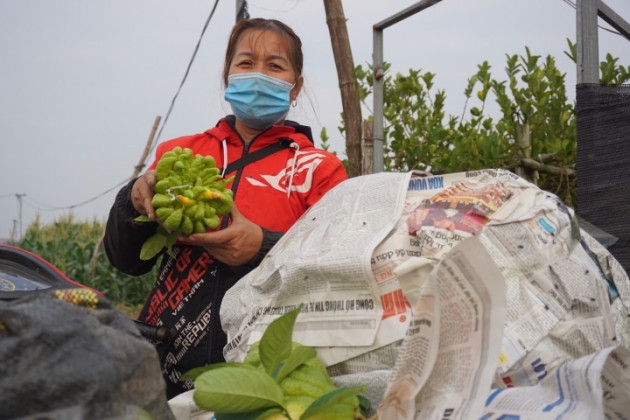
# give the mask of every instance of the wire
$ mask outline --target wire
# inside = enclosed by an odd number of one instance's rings
[[[163,129],[174,107],[175,102],[187,78],[200,46],[202,39],[218,5],[219,0],[215,0],[213,7],[204,25],[191,58],[189,62],[182,80],[170,104],[169,108],[161,126],[151,145],[150,153],[148,153],[144,163],[146,166],[146,159],[148,159],[158,142]],[[102,197],[130,181],[130,177],[127,177],[116,185],[93,197],[81,202],[67,206],[53,206],[38,201],[24,194],[22,196],[28,199],[24,201],[29,206],[38,210],[47,211],[70,210],[85,205]],[[4,195],[0,195],[0,198],[11,197],[15,197],[17,194],[8,194]],[[241,12],[248,16],[245,3]]]
[[[24,193],[24,197],[26,198],[25,203],[31,207],[36,209],[48,211],[63,210],[70,210],[84,205],[94,201],[113,191],[123,185],[130,180],[127,178],[116,185],[101,193],[93,197],[81,202],[72,205],[66,206],[54,206],[46,204],[32,198]]]
[[[176,100],[186,80],[190,70],[200,46],[201,41],[206,30],[214,14],[218,4],[219,0],[215,0],[214,5],[205,23],[197,43],[182,80],[172,100],[168,110],[161,126],[157,134],[154,139],[151,147],[150,152],[145,159],[145,166],[146,164],[146,160],[152,153],[156,145],[159,141],[162,131],[167,122],[173,108]]]
[[[616,35],[621,36],[625,38],[622,34],[615,30],[608,28],[606,28],[598,24],[598,28]],[[575,3],[570,0],[561,0],[564,2],[569,5],[574,9],[577,9],[576,3]]]

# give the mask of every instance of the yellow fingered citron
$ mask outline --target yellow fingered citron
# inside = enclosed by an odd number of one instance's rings
[[[226,186],[232,182],[233,177],[227,178],[222,177],[212,156],[193,155],[192,149],[176,147],[162,155],[155,168],[156,183],[152,204],[156,211],[156,217],[163,228],[158,227],[155,234],[146,240],[142,248],[140,258],[146,260],[153,258],[165,248],[169,251],[180,234],[201,233],[218,228],[221,217],[229,213],[233,205],[233,191]],[[148,221],[147,216],[140,216],[135,220]]]

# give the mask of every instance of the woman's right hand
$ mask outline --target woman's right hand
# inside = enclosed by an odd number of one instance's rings
[[[132,204],[136,211],[140,213],[148,216],[150,220],[155,220],[155,211],[152,205],[152,201],[154,193],[154,186],[156,182],[155,174],[155,170],[148,170],[134,182],[131,193],[131,198]]]

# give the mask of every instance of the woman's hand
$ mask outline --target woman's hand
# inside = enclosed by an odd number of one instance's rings
[[[152,204],[152,201],[154,193],[154,186],[156,182],[155,174],[155,170],[148,170],[134,182],[131,193],[131,199],[133,207],[141,214],[144,214],[148,216],[150,220],[155,220],[155,211]]]
[[[263,237],[263,232],[261,227],[244,217],[234,204],[231,211],[231,215],[232,223],[226,228],[222,230],[191,235],[182,239],[187,242],[196,244],[202,246],[216,259],[228,265],[235,266],[241,265],[250,261],[259,251],[262,245]]]

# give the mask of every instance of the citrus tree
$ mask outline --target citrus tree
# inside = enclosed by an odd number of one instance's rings
[[[575,164],[577,156],[576,104],[568,99],[565,74],[559,70],[553,57],[535,55],[525,46],[525,55],[506,55],[505,79],[495,78],[487,61],[478,65],[476,73],[469,78],[464,93],[464,103],[461,116],[445,115],[446,91],[434,88],[435,73],[412,69],[406,74],[389,74],[390,64],[385,64],[384,93],[384,170],[395,171],[424,170],[439,174],[490,168],[503,168],[515,171],[541,187],[558,195],[567,205],[576,207],[576,183]],[[624,67],[617,64],[617,59],[608,54],[600,66],[602,84],[621,84],[630,79],[630,66]],[[372,93],[373,72],[371,67],[356,66],[356,74],[360,87],[359,92],[364,106]],[[569,50],[567,54],[575,62],[576,45],[567,39]],[[491,100],[498,106],[499,112],[493,116],[488,110]]]

